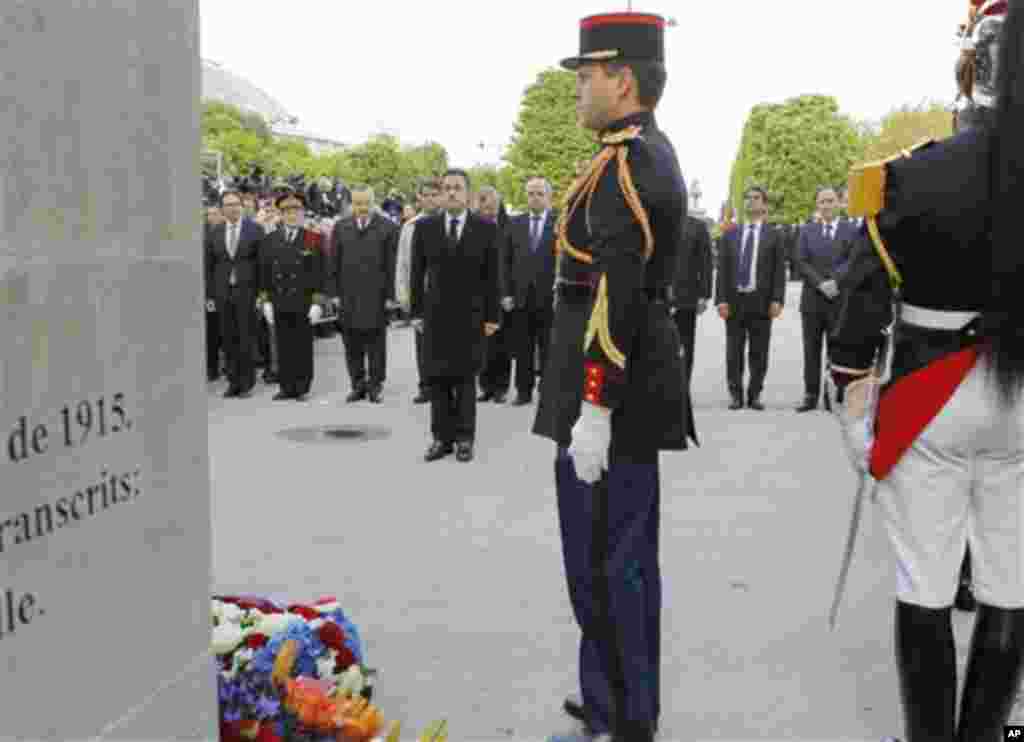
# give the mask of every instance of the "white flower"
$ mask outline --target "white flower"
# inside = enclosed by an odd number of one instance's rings
[[[309,623],[309,627],[312,631],[316,632],[325,623],[324,619],[319,618],[314,620]]]
[[[339,693],[343,695],[357,695],[361,693],[365,684],[359,665],[353,664],[343,673],[339,679]]]
[[[243,635],[242,631],[238,625],[233,623],[222,623],[213,628],[213,633],[211,647],[214,653],[220,655],[226,654],[234,650],[243,640]]]
[[[229,622],[237,624],[241,621],[244,611],[234,604],[225,603],[222,604],[221,613],[222,618],[225,622]]]
[[[314,606],[316,610],[322,613],[329,613],[334,611],[340,608],[340,603],[336,601],[328,604]]]
[[[302,617],[295,614],[287,613],[281,614],[267,614],[263,615],[259,623],[254,626],[250,633],[262,633],[269,637],[284,630],[292,623],[303,622]]]
[[[335,659],[329,655],[317,659],[316,662],[318,676],[322,679],[329,679],[334,677]]]

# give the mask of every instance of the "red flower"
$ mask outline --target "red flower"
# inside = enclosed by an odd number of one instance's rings
[[[246,639],[246,646],[254,650],[257,650],[263,647],[269,640],[266,635],[259,633],[255,633],[249,635]]]
[[[275,732],[275,724],[268,722],[260,725],[259,733],[256,738],[256,742],[283,742],[282,738]]]
[[[314,603],[315,606],[325,605],[333,603],[338,602],[338,599],[334,596],[325,596],[327,597],[322,597],[316,600]]]
[[[340,653],[344,647],[345,634],[341,627],[332,622],[328,621],[323,624],[319,629],[318,634],[320,641],[326,646]]]
[[[354,654],[347,646],[343,646],[338,652],[336,657],[335,670],[336,674],[343,672],[356,662],[356,658]]]
[[[311,607],[299,604],[295,604],[288,607],[288,612],[299,615],[308,621],[312,621],[320,618],[320,613]]]

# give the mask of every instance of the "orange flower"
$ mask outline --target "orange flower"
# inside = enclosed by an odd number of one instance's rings
[[[283,644],[275,660],[271,676],[273,684],[278,687],[283,686],[289,677],[297,655],[299,650],[299,645],[297,641],[293,640],[289,640]]]
[[[339,711],[339,717],[337,721],[340,727],[337,737],[338,742],[367,742],[379,733],[383,727],[383,718],[379,710],[362,697],[356,697],[342,700],[338,705]]]
[[[284,702],[287,709],[296,715],[303,725],[322,732],[333,732],[337,727],[336,718],[338,714],[337,704],[330,699],[324,686],[317,681],[305,678],[294,679],[286,682],[286,692]]]

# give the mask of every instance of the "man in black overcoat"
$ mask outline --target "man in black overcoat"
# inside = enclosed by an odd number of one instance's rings
[[[684,362],[684,383],[689,390],[693,369],[697,319],[706,309],[712,293],[712,261],[711,238],[706,222],[688,215],[685,222],[674,289],[673,315],[679,332]]]
[[[388,323],[387,304],[395,299],[395,261],[399,231],[397,226],[374,210],[374,191],[366,186],[355,186],[352,192],[352,216],[339,222],[332,231],[333,285],[352,389],[346,401],[353,402],[368,398],[374,403],[380,403],[386,371],[387,331]],[[367,381],[367,360],[370,375]]]
[[[468,211],[470,191],[469,175],[463,170],[451,169],[442,180],[442,213],[424,218],[417,223],[413,239],[411,281],[411,315],[416,332],[423,332],[424,369],[431,386],[431,431],[434,439],[425,456],[427,461],[435,461],[455,451],[460,462],[472,461],[476,430],[476,376],[481,370],[485,354],[485,339],[498,329],[498,292],[497,227]]]

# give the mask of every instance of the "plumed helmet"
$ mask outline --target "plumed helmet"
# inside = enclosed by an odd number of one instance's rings
[[[961,27],[961,55],[957,65],[957,76],[961,98],[966,100],[964,108],[979,107],[994,108],[996,101],[996,83],[998,72],[997,66],[1003,25],[1008,7],[1007,0],[970,0],[968,23]]]

